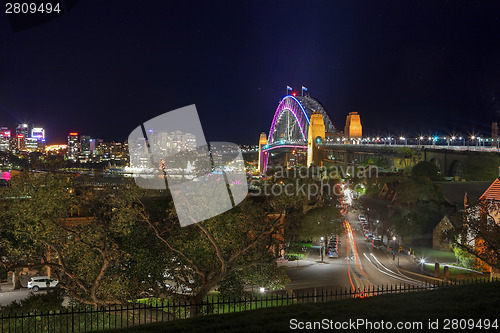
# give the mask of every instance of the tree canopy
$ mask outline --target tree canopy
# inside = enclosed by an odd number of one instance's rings
[[[412,168],[412,175],[419,177],[426,177],[433,181],[436,180],[440,180],[441,178],[439,170],[437,166],[431,162],[421,161]]]
[[[66,288],[72,297],[83,303],[98,305],[115,304],[138,298],[145,294],[152,296],[185,298],[199,300],[228,275],[234,272],[243,273],[256,267],[275,265],[273,247],[283,244],[283,233],[286,214],[295,204],[298,198],[282,196],[263,196],[256,198],[248,198],[231,210],[205,221],[185,227],[180,226],[171,197],[140,190],[132,183],[113,188],[92,188],[75,184],[74,177],[44,173],[24,173],[12,179],[10,185],[0,189],[1,263],[11,271],[21,267],[38,268],[50,268],[53,276],[60,280],[61,287]],[[270,279],[277,279],[270,274]]]
[[[480,200],[478,203],[457,214],[452,218],[455,226],[454,230],[448,230],[446,237],[452,240],[453,245],[460,250],[475,256],[479,260],[476,267],[480,268],[483,262],[500,271],[500,226],[499,222],[500,210],[500,203],[495,201]]]

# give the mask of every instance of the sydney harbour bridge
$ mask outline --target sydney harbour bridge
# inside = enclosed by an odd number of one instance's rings
[[[265,174],[271,155],[286,155],[285,161],[308,166],[322,166],[324,161],[328,161],[350,165],[362,163],[374,157],[386,157],[393,162],[401,152],[401,148],[409,148],[420,156],[418,160],[424,160],[435,164],[444,176],[456,177],[461,175],[464,165],[469,158],[478,158],[473,154],[482,153],[500,152],[498,137],[487,138],[454,136],[450,135],[441,137],[437,136],[410,138],[401,136],[397,137],[362,137],[362,131],[360,117],[356,112],[351,112],[347,117],[344,131],[340,131],[333,122],[331,116],[324,106],[315,98],[305,93],[303,89],[299,97],[296,93],[289,94],[282,98],[275,111],[270,128],[269,133],[261,133],[259,140],[258,171]],[[399,163],[407,164],[404,158],[399,158]],[[398,165],[392,165],[397,169]]]
[[[319,112],[323,117],[326,133],[337,134],[339,133],[327,112],[320,102],[314,98],[309,96],[298,96],[288,95],[281,100],[276,110],[270,129],[268,142],[270,145],[284,142],[295,143],[300,143],[307,144],[310,121],[311,117],[314,112]]]
[[[338,139],[343,135],[336,127],[327,111],[319,101],[307,94],[298,96],[294,93],[286,96],[281,100],[274,114],[268,136],[262,132],[259,142],[259,171],[264,172],[267,168],[270,152],[274,150],[287,151],[294,151],[307,149],[307,166],[320,163],[314,156],[319,144],[323,144],[325,140]]]

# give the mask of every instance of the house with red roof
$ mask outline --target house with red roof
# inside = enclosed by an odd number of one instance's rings
[[[484,236],[485,231],[489,232],[491,236],[495,237],[495,233],[498,233],[499,229],[495,227],[495,223],[500,228],[500,178],[497,178],[480,197],[479,202],[480,200],[479,212],[476,210],[470,213],[477,214],[485,218],[482,219],[482,223],[492,223],[489,227],[482,230]],[[485,237],[475,237],[471,240],[469,236],[468,239],[473,242],[474,249],[480,253],[483,251],[489,251],[485,243]],[[500,270],[490,265],[479,259],[477,259],[479,268],[480,266],[484,271],[492,273],[492,275],[500,275]]]

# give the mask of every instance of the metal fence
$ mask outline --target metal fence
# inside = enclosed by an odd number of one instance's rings
[[[490,278],[454,281],[445,281],[434,283],[423,283],[419,285],[410,285],[406,284],[379,286],[361,290],[345,289],[326,289],[314,288],[307,290],[297,290],[290,292],[281,292],[251,295],[238,299],[223,299],[215,295],[208,296],[201,303],[190,303],[186,301],[179,301],[156,299],[145,299],[125,305],[114,305],[106,307],[76,306],[56,311],[37,311],[26,313],[6,313],[0,308],[1,333],[22,332],[82,332],[94,330],[105,330],[111,328],[124,328],[147,323],[161,322],[203,315],[228,313],[270,307],[284,306],[293,304],[313,302],[327,302],[341,299],[370,297],[378,295],[430,290],[446,286],[485,283],[499,280]]]

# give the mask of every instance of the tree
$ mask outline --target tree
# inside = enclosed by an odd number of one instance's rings
[[[430,241],[430,236],[433,228],[445,214],[444,200],[440,188],[431,182],[429,178],[413,176],[411,177],[403,176],[399,178],[396,190],[397,190],[396,198],[391,217],[392,226],[399,236],[413,241],[419,238],[426,238]]]
[[[498,167],[500,164],[500,157],[495,154],[478,153],[474,154],[470,153],[465,163],[464,172],[464,178],[470,181],[492,181],[498,177]]]
[[[438,180],[442,178],[439,173],[439,170],[436,165],[430,162],[422,161],[415,165],[412,169],[412,175],[419,177],[426,177],[433,181]]]
[[[233,299],[240,299],[244,297],[245,293],[244,289],[245,283],[241,275],[236,272],[232,272],[224,277],[221,281],[219,289],[221,297],[226,300]]]
[[[243,279],[247,285],[263,287],[271,291],[280,289],[284,288],[285,285],[290,282],[290,280],[286,273],[286,269],[283,267],[276,267],[273,265],[259,265],[254,268],[243,272]]]
[[[273,247],[283,244],[283,234],[286,213],[301,199],[296,196],[270,196],[250,197],[231,210],[205,221],[184,227],[180,226],[171,197],[152,191],[140,191],[133,183],[116,189],[95,190],[76,186],[72,177],[41,174],[23,174],[12,179],[11,186],[0,189],[3,208],[0,212],[2,247],[2,264],[11,270],[21,267],[37,268],[48,267],[60,281],[60,285],[69,292],[72,297],[84,303],[96,305],[104,305],[122,303],[138,298],[144,293],[154,296],[182,298],[198,305],[207,293],[231,273],[244,273],[262,265],[270,266],[275,269]],[[190,315],[196,316],[200,308],[194,305]]]
[[[11,271],[21,267],[36,268],[50,268],[54,276],[60,280],[60,286],[67,290],[73,298],[84,303],[96,305],[117,304],[138,296],[151,275],[162,276],[163,258],[153,255],[159,251],[158,244],[149,242],[149,246],[144,248],[143,243],[154,237],[148,228],[139,223],[137,193],[131,189],[118,191],[111,189],[98,191],[76,188],[71,177],[29,173],[13,178],[10,186],[2,189],[0,195],[4,200],[0,216],[2,243],[2,264]],[[137,260],[142,256],[149,258],[144,263]],[[71,217],[79,211],[84,217]]]
[[[272,207],[268,202],[272,198],[265,198],[265,203],[257,202],[251,199],[247,199],[231,210],[205,221],[184,227],[180,227],[178,220],[170,203],[160,200],[150,207],[155,209],[142,209],[142,220],[150,226],[157,238],[166,246],[161,255],[170,259],[169,263],[165,268],[166,274],[171,277],[170,289],[167,294],[186,299],[193,303],[199,304],[209,291],[220,283],[228,274],[262,264],[269,264],[274,258],[270,248],[280,242],[276,236],[283,229],[282,220],[286,210],[285,201],[273,200]],[[200,309],[193,306],[191,315],[195,317]],[[186,292],[179,293],[179,289]]]
[[[342,234],[343,230],[341,221],[340,220],[340,216],[339,209],[333,206],[324,206],[322,207],[314,208],[304,214],[301,218],[300,230],[299,234],[303,240],[318,240],[322,237],[326,237],[333,234]]]
[[[452,244],[457,248],[476,257],[478,260],[477,267],[483,266],[481,262],[500,270],[500,226],[498,221],[498,217],[500,212],[500,202],[485,200],[480,200],[478,203],[457,214],[453,219],[456,228],[448,231],[447,237],[452,240]]]
[[[410,148],[407,147],[403,148],[399,148],[395,151],[397,151],[397,155],[400,159],[400,165],[403,169],[416,163],[420,156],[420,153]]]
[[[257,265],[249,269],[234,271],[223,278],[219,287],[220,295],[224,298],[236,298],[236,299],[248,296],[248,294],[245,290],[245,285],[253,288],[264,288],[271,291],[282,289],[290,280],[286,273],[285,267],[277,267],[273,264],[263,264],[261,265]]]

